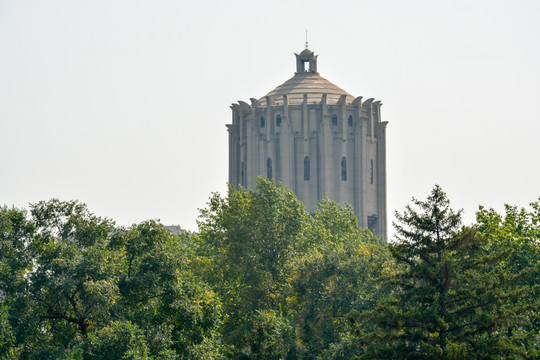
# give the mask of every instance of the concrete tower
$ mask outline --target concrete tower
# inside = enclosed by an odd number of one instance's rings
[[[317,68],[317,56],[307,48],[296,55],[296,70],[295,75],[260,99],[250,98],[251,104],[241,101],[232,105],[232,124],[227,125],[229,133],[229,183],[253,189],[258,175],[278,180],[295,192],[310,213],[316,212],[317,204],[325,195],[343,205],[347,203],[352,205],[361,227],[367,227],[386,241],[387,231],[386,200],[386,122],[381,121],[381,102],[371,98],[362,102],[362,97],[354,97],[319,75]]]

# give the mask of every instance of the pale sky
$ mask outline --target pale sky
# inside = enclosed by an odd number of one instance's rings
[[[310,47],[318,56],[319,74],[351,94],[383,101],[382,120],[387,122],[387,170],[389,222],[414,197],[424,199],[437,182],[448,194],[454,207],[464,209],[464,223],[471,223],[480,204],[502,210],[504,203],[526,206],[540,197],[540,0],[491,1],[318,1],[148,1],[0,0],[0,204],[27,207],[29,203],[55,198],[85,202],[96,215],[111,217],[123,226],[153,218],[195,231],[198,211],[215,191],[225,194],[228,168],[227,123],[231,123],[231,103],[261,97],[294,75],[296,53],[303,51],[307,27]]]

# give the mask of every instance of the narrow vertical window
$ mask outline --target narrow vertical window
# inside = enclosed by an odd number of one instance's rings
[[[264,116],[261,116],[260,121],[260,127],[263,128],[265,127],[265,120]]]
[[[353,126],[353,118],[351,114],[348,118],[348,126],[351,127]]]
[[[373,214],[375,215],[368,216],[367,219],[368,225],[368,229],[373,233],[375,233],[377,222],[377,215]]]
[[[373,160],[371,158],[370,173],[370,183],[373,184],[374,172],[373,164]]]
[[[304,159],[304,180],[310,180],[310,159],[307,155]]]
[[[267,160],[267,177],[268,179],[272,179],[272,160],[273,159],[269,158]]]
[[[337,115],[333,114],[335,115],[332,115],[332,124],[333,126],[337,126],[338,124],[338,120]]]
[[[241,186],[245,187],[245,166],[243,161],[241,164],[241,183],[240,181]]]
[[[346,158],[344,157],[342,157],[341,162],[341,180],[343,181],[347,181],[347,165]]]
[[[277,115],[276,120],[276,126],[281,126],[281,124],[282,120],[280,115]]]

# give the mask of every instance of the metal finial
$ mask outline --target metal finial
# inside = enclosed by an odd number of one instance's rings
[[[308,31],[306,28],[306,37],[305,48],[308,49]]]

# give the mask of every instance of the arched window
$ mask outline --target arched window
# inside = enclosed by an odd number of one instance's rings
[[[260,127],[263,128],[265,127],[265,120],[264,116],[261,116],[260,121]]]
[[[373,161],[371,158],[370,171],[370,183],[373,184],[374,174],[374,168]]]
[[[281,124],[282,120],[280,115],[277,115],[276,120],[276,126],[281,126]]]
[[[305,156],[304,161],[304,180],[310,180],[310,158],[307,156]]]
[[[269,158],[267,160],[267,177],[268,179],[272,179],[272,160],[273,159]]]
[[[241,186],[245,187],[245,166],[243,161],[241,164],[241,183],[240,181]]]
[[[347,181],[347,162],[345,157],[342,157],[341,162],[341,180],[343,181]]]
[[[337,115],[333,114],[335,115],[332,115],[332,124],[333,126],[337,126],[338,124],[338,120]]]
[[[351,114],[348,118],[348,126],[352,127],[353,125],[353,118]]]

